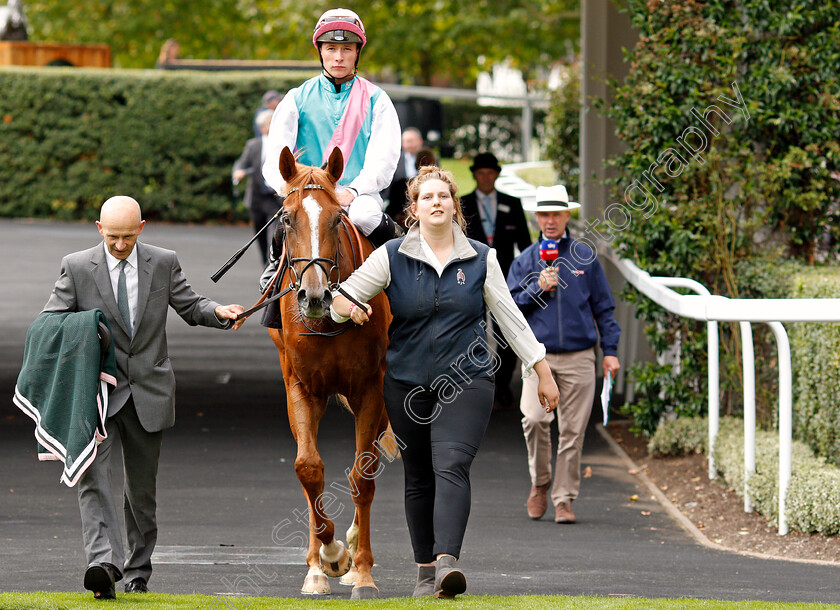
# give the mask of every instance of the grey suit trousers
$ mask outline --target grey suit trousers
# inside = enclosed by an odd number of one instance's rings
[[[156,479],[163,431],[147,432],[138,419],[133,401],[130,397],[124,406],[106,421],[107,438],[98,446],[97,456],[78,483],[78,492],[85,550],[88,563],[108,563],[121,570],[126,583],[140,576],[148,582],[152,572],[151,557],[157,540],[156,505]],[[124,511],[129,553],[126,560],[112,488],[111,451],[116,450],[115,444],[122,447],[125,478],[124,487]]]

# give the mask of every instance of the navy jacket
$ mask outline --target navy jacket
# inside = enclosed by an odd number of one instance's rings
[[[389,331],[389,345],[387,355],[388,374],[398,381],[429,386],[443,373],[460,383],[459,374],[451,367],[454,363],[469,379],[491,374],[492,360],[487,350],[486,335],[483,325],[486,309],[482,289],[486,279],[488,247],[472,240],[468,242],[478,254],[466,259],[456,258],[447,264],[441,276],[426,262],[398,251],[406,237],[386,242],[392,280],[385,291],[388,297],[393,318]]]
[[[568,232],[558,243],[559,255],[553,266],[557,267],[560,283],[554,291],[541,291],[538,282],[538,277],[545,264],[540,258],[538,242],[525,249],[514,261],[507,276],[507,283],[514,300],[527,320],[538,340],[544,344],[548,353],[580,351],[595,346],[600,332],[601,346],[604,355],[615,356],[621,331],[613,315],[615,303],[603,270],[593,251],[583,243],[572,240]],[[575,257],[571,256],[573,245]]]

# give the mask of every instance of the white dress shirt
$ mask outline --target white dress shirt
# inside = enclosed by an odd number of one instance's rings
[[[411,179],[417,175],[416,160],[416,155],[408,152],[404,152],[404,167],[405,175],[407,179]]]
[[[136,318],[138,299],[138,281],[137,250],[136,243],[127,259],[127,263],[124,270],[126,278],[126,283],[129,305],[129,310],[132,330],[134,329]],[[117,300],[119,275],[119,266],[120,260],[113,256],[109,251],[107,245],[103,244],[115,301]]]

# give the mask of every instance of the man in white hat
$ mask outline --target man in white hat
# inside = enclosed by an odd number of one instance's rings
[[[605,378],[608,373],[614,378],[620,367],[616,352],[621,331],[613,315],[615,303],[603,270],[593,250],[583,242],[572,239],[566,227],[573,209],[581,207],[579,203],[570,202],[564,185],[537,188],[536,202],[524,209],[535,213],[541,232],[541,241],[527,248],[514,260],[506,279],[513,297],[538,339],[547,349],[546,357],[561,393],[558,410],[559,444],[552,482],[550,425],[555,413],[546,413],[539,403],[535,376],[524,378],[520,405],[532,486],[526,505],[529,518],[539,520],[546,511],[549,487],[557,523],[576,523],[570,504],[578,497],[580,486],[580,461],[585,431],[594,398],[596,382],[596,360],[595,347],[599,339],[604,356],[602,368]]]

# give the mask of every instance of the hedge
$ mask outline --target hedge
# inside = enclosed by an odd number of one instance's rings
[[[796,438],[808,444],[817,455],[840,467],[840,363],[840,323],[799,323],[788,325],[793,356],[794,392],[794,422]],[[840,274],[836,268],[823,268],[800,274],[794,279],[793,298],[840,298]]]
[[[96,218],[101,201],[114,194],[131,194],[141,202],[147,219],[184,222],[241,220],[248,217],[231,188],[230,169],[250,136],[253,115],[266,89],[288,90],[312,74],[297,72],[203,72],[144,70],[83,70],[72,68],[0,68],[0,167],[4,176],[0,184],[0,217],[43,217],[71,220]],[[470,157],[482,150],[492,150],[504,161],[520,157],[521,110],[444,102],[445,126],[440,152]],[[536,112],[535,122],[538,126],[545,113]]]
[[[266,89],[286,90],[302,82],[301,73],[198,73],[145,70],[90,70],[51,68],[0,68],[0,166],[4,175],[0,185],[0,217],[49,217],[61,219],[95,219],[102,201],[113,194],[128,194],[140,200],[147,219],[173,221],[234,220],[247,217],[244,210],[232,193],[230,171],[246,140],[253,136],[251,120]]]
[[[826,535],[840,534],[840,469],[819,458],[802,442],[794,441],[792,474],[786,499],[787,522],[791,529],[807,533],[816,532]],[[773,522],[778,522],[778,462],[779,452],[778,433],[774,431],[756,431],[756,472],[750,479],[750,493],[756,510]],[[744,447],[743,420],[724,416],[720,421],[719,431],[714,450],[715,463],[721,476],[740,496],[744,492]],[[706,418],[679,418],[663,420],[649,444],[649,450],[652,455],[677,455],[683,452],[691,452],[702,446],[705,451],[708,422]]]

